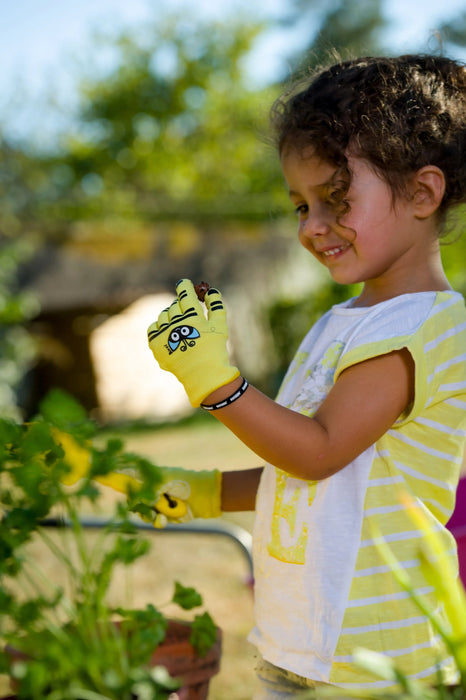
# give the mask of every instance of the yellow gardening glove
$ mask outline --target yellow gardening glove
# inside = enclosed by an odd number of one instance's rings
[[[167,524],[188,522],[195,518],[213,518],[221,516],[221,488],[222,478],[220,470],[210,470],[196,471],[175,467],[159,467],[163,482],[158,487],[156,502],[149,504],[145,500],[139,505],[137,499],[137,494],[132,498],[134,510],[145,520],[149,520],[157,528],[164,528]],[[148,505],[151,512],[146,511]],[[107,476],[112,478],[112,473]],[[110,482],[108,484],[115,488]]]
[[[170,523],[185,523],[197,517],[204,518],[217,517],[221,515],[221,473],[217,470],[192,471],[177,467],[156,467],[161,479],[154,502],[149,503],[145,500],[138,501],[137,493],[143,484],[129,471],[117,471],[93,477],[95,481],[129,497],[131,502],[131,509],[138,513],[142,519],[153,523],[154,527],[161,528]],[[53,437],[63,448],[65,455],[64,459],[71,471],[60,480],[66,485],[71,485],[88,474],[91,464],[90,451],[78,444],[72,436],[57,429],[53,429]]]
[[[138,500],[137,492],[142,486],[141,482],[130,473],[123,472],[111,472],[105,475],[95,477],[95,481],[116,491],[130,496],[131,510],[139,514],[143,520],[150,522],[157,528],[162,528],[171,523],[185,523],[190,521],[194,518],[212,518],[221,516],[221,472],[216,470],[192,471],[177,467],[157,467],[158,471],[161,475],[162,481],[158,488],[154,502],[148,503],[146,499]]]
[[[225,310],[220,292],[212,288],[205,294],[205,302],[207,309],[207,317],[190,280],[184,279],[177,283],[177,297],[169,308],[164,310],[148,330],[149,345],[161,368],[173,373],[184,386],[192,406],[197,407],[214,390],[229,383],[239,376],[239,370],[230,363],[227,348],[228,333]]]

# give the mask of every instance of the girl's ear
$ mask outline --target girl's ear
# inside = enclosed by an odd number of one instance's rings
[[[440,205],[445,192],[445,178],[442,170],[436,166],[432,165],[426,165],[419,169],[415,174],[413,180],[413,203],[416,217],[422,219],[426,218],[434,214]]]

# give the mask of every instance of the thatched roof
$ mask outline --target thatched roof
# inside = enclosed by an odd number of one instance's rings
[[[185,228],[181,237],[179,228],[167,226],[155,232],[151,239],[139,248],[126,245],[123,239],[111,239],[99,244],[88,241],[68,241],[60,245],[47,243],[20,271],[20,287],[33,292],[38,296],[43,312],[80,308],[105,308],[109,310],[121,308],[142,296],[172,289],[179,277],[189,277],[196,281],[206,279],[212,284],[228,285],[242,282],[248,274],[253,275],[257,267],[277,263],[289,246],[289,239],[279,236],[272,226],[254,226],[254,230],[233,229],[201,231]]]

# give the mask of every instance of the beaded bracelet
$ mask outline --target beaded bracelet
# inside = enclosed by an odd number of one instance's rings
[[[206,410],[211,411],[223,408],[231,404],[243,395],[249,385],[248,381],[244,378],[242,385],[232,395],[221,401],[217,403],[209,405],[204,404],[200,404],[202,408]]]

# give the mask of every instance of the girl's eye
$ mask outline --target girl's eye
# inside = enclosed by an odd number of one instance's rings
[[[299,216],[306,214],[308,211],[308,206],[305,204],[299,204],[295,209],[295,213]]]
[[[326,196],[326,202],[328,206],[334,208],[332,209],[337,209],[342,204],[343,198],[343,193],[341,189],[335,188],[336,189],[331,189],[327,191]]]

